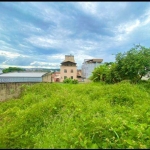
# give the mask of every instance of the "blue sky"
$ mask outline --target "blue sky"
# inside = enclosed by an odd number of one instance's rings
[[[110,62],[115,61],[115,53],[128,51],[136,44],[140,44],[146,47],[150,47],[150,2],[94,2],[89,2],[0,2],[0,68],[5,68],[11,66],[37,68],[59,68],[61,63],[64,59],[66,55],[70,54],[74,55],[75,60],[79,69],[80,69],[84,59],[99,58],[103,59],[103,62]]]

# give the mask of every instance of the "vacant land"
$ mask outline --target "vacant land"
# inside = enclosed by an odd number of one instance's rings
[[[107,85],[98,83],[76,84],[59,84],[41,83],[29,86],[30,85],[24,85],[22,93],[18,99],[13,99],[0,103],[0,148],[149,148],[150,146],[150,82],[133,85],[127,82],[123,82],[112,85]]]

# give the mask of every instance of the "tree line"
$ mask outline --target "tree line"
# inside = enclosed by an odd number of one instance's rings
[[[18,71],[24,71],[26,70],[21,68],[15,67],[9,67],[7,68],[6,68],[2,70],[4,74],[5,73]]]

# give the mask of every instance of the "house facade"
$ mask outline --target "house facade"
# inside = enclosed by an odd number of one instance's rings
[[[60,82],[63,82],[64,79],[69,78],[73,79],[77,79],[77,67],[75,62],[74,57],[73,55],[65,55],[65,60],[61,63],[60,70]]]
[[[83,79],[87,79],[92,75],[92,71],[97,67],[102,64],[103,59],[85,59],[82,65],[82,70],[81,68],[82,72],[82,77]]]
[[[53,73],[52,74],[52,82],[60,82],[60,72],[55,72]]]

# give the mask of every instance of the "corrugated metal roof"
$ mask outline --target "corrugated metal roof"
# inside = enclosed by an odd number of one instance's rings
[[[11,73],[6,73],[0,74],[0,77],[41,77],[48,72],[13,72]]]

